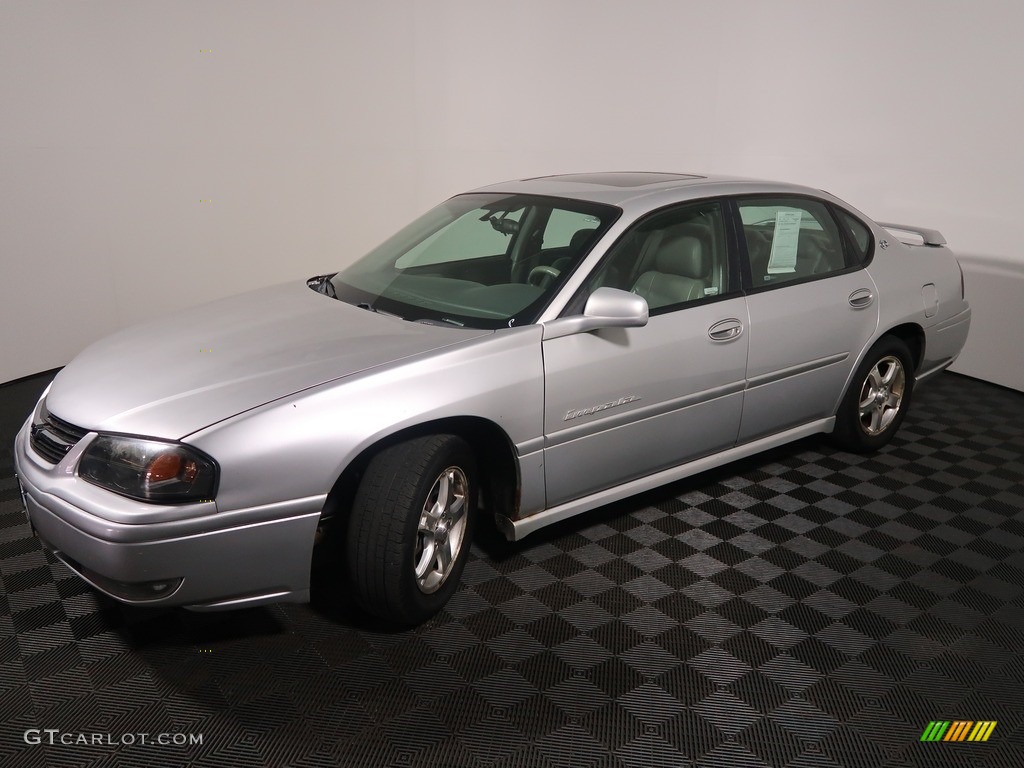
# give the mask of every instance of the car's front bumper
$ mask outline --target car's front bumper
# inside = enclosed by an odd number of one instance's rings
[[[73,473],[78,450],[54,467],[38,458],[29,446],[27,425],[19,432],[15,445],[15,464],[29,520],[41,543],[93,587],[125,603],[144,605],[178,605],[196,609],[230,608],[271,602],[308,600],[311,555],[323,497],[314,497],[242,510],[218,511],[211,502],[206,514],[181,515],[182,508],[146,505],[146,522],[132,522],[124,513],[125,501],[104,490],[89,486]],[[153,513],[166,509],[167,521],[152,521]]]

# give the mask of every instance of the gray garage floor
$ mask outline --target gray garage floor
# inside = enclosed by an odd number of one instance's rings
[[[445,613],[414,631],[390,632],[359,615],[333,587],[330,571],[318,576],[315,603],[222,614],[129,610],[98,596],[38,546],[23,518],[6,434],[0,458],[0,765],[465,766],[972,766],[1024,765],[1024,394],[946,373],[920,392],[900,435],[885,451],[867,458],[838,452],[814,439],[594,512],[512,546],[487,532],[475,548],[462,588]],[[987,742],[920,741],[932,722],[996,721]],[[0,389],[0,414],[15,424],[42,384],[30,381]],[[201,739],[201,744],[143,744],[152,740]]]

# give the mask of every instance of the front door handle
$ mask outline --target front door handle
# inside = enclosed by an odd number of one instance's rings
[[[711,340],[718,342],[723,342],[732,340],[737,338],[742,334],[743,328],[741,321],[735,318],[729,318],[718,322],[711,326],[708,331],[708,335]]]
[[[857,309],[861,309],[869,306],[874,301],[874,296],[871,290],[867,288],[861,288],[852,292],[849,296],[848,301],[851,307]]]

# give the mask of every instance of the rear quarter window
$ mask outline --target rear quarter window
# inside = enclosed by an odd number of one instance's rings
[[[865,224],[855,217],[840,208],[836,210],[841,225],[849,236],[849,240],[852,247],[851,262],[850,266],[860,266],[866,264],[870,259],[872,247],[872,236],[870,230]]]

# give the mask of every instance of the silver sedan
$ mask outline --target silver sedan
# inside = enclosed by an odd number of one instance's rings
[[[343,567],[340,584],[367,610],[398,623],[419,623],[439,610],[457,588],[477,519],[486,512],[510,540],[607,503],[815,433],[829,433],[846,450],[871,451],[891,440],[907,410],[915,384],[949,366],[965,343],[971,318],[959,265],[935,230],[877,224],[826,192],[785,184],[679,174],[608,173],[527,179],[483,188],[446,201],[340,272],[243,294],[122,331],[88,348],[59,373],[16,438],[15,457],[29,519],[42,543],[97,589],[127,603],[215,609],[308,599],[312,554],[320,541]]]

